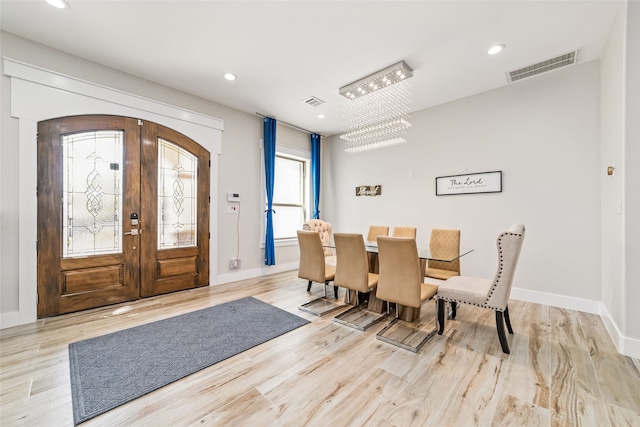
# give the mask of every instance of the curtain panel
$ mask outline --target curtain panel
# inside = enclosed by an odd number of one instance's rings
[[[273,225],[273,202],[274,182],[275,168],[276,146],[276,120],[265,116],[264,121],[264,155],[265,167],[266,197],[267,201],[266,218],[265,253],[265,265],[275,265],[275,249]]]
[[[320,170],[321,162],[321,148],[320,150],[321,140],[320,135],[313,133],[311,136],[311,150],[312,148],[311,157],[312,180],[313,194],[313,219],[319,219],[320,210],[319,209],[321,168]]]

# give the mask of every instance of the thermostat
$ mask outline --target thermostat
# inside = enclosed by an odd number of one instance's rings
[[[240,197],[239,193],[228,192],[228,201],[231,202],[240,202]]]

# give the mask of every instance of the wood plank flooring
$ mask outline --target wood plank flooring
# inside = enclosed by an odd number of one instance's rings
[[[299,310],[297,306],[323,294],[320,285],[314,283],[311,294],[306,292],[306,282],[290,272],[228,284],[191,290],[47,319],[0,331],[0,426],[73,426],[67,344],[81,340],[241,298],[249,295],[313,321],[309,324],[142,397],[82,424],[88,426],[476,426],[640,426],[640,361],[618,354],[599,316],[513,300],[509,305],[514,334],[509,337],[512,355],[503,355],[497,336],[493,311],[462,305],[455,320],[447,320],[444,335],[434,337],[416,354],[375,339],[375,335],[387,322],[381,322],[364,332],[331,321],[347,307],[320,318]],[[434,326],[435,303],[424,304],[418,326],[428,331]]]

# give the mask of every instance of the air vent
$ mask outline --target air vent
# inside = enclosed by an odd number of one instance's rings
[[[575,64],[577,62],[578,50],[575,50],[566,54],[522,68],[507,73],[507,79],[509,83],[513,82],[541,74],[567,66]]]
[[[307,104],[315,107],[325,103],[325,102],[313,96],[312,96],[308,98],[303,101]]]

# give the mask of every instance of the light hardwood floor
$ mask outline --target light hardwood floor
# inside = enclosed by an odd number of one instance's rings
[[[321,285],[313,284],[311,295],[306,292],[306,283],[291,272],[229,284],[203,288],[41,320],[36,323],[3,330],[0,334],[0,426],[73,426],[68,353],[69,343],[211,306],[250,295],[312,321],[307,325],[162,388],[82,424],[89,426],[424,426],[640,426],[640,361],[618,354],[599,316],[513,300],[509,306],[515,335],[509,337],[512,355],[502,354],[497,336],[493,311],[461,305],[456,320],[447,320],[444,335],[434,337],[416,354],[375,339],[375,335],[387,322],[382,322],[363,333],[332,321],[337,311],[320,318],[296,309],[298,305],[322,294]],[[435,303],[424,304],[419,325],[426,329],[433,328]]]

